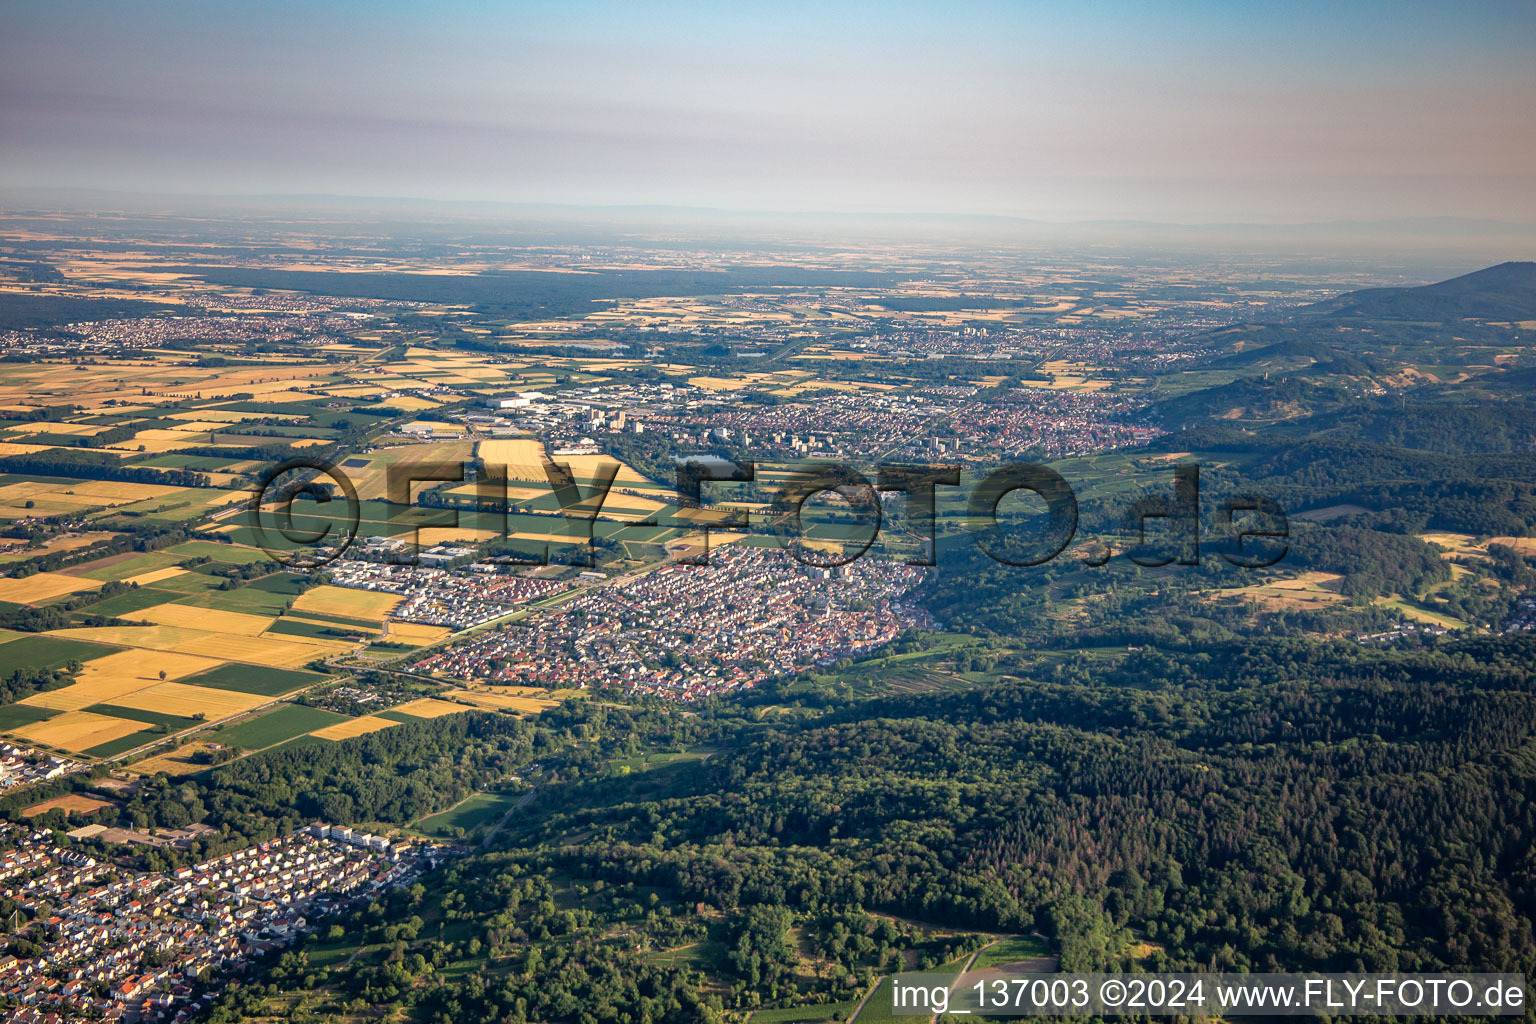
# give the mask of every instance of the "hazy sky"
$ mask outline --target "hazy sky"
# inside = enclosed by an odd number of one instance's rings
[[[199,194],[306,193],[594,204],[681,204],[739,209],[998,213],[1055,219],[1133,218],[1184,221],[1273,221],[1449,215],[1536,222],[1536,3],[1208,3],[680,4],[106,3],[53,1],[0,7],[0,186],[62,186]]]

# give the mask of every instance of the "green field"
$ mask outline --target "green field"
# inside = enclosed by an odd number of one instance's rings
[[[462,828],[466,833],[500,819],[521,798],[523,794],[476,793],[452,809],[421,819],[412,826],[417,830],[432,835],[452,836],[454,828]]]
[[[7,731],[40,721],[47,720],[62,712],[54,710],[34,707],[29,705],[13,704],[0,707],[0,732]]]
[[[166,734],[152,730],[144,730],[96,746],[83,751],[86,755],[99,758],[115,756],[142,745],[164,738]]]
[[[193,727],[199,723],[196,719],[155,711],[121,707],[109,704],[98,704],[82,709],[91,713],[133,721],[140,721],[152,726],[162,725],[172,732],[177,732]]]
[[[186,558],[164,552],[153,552],[139,555],[81,573],[83,578],[105,581],[119,580],[164,568],[175,566]]]
[[[231,544],[226,544],[208,541],[188,541],[165,550],[181,559],[200,557],[206,557],[215,562],[220,562],[245,565],[266,560],[270,557],[263,550]]]
[[[337,622],[333,625],[327,625],[288,618],[279,618],[270,628],[269,633],[324,639],[339,639],[358,635],[360,632],[370,637],[377,633],[377,629],[365,629],[361,627],[352,627],[350,623]]]
[[[118,648],[73,639],[34,634],[4,644],[3,666],[6,673],[21,668],[61,669],[71,660],[85,661],[116,652]]]
[[[751,1024],[819,1024],[836,1020],[845,1022],[859,1001],[854,999],[836,1003],[758,1010],[753,1012],[750,1018]]]
[[[99,615],[132,619],[134,613],[153,606],[176,601],[185,595],[174,591],[160,589],[153,587],[140,587],[126,593],[91,604],[80,610],[77,615]]]
[[[230,690],[264,696],[277,696],[320,681],[323,677],[314,673],[257,666],[229,664],[178,680],[185,684]]]
[[[173,599],[204,593],[221,585],[224,580],[196,571],[190,571],[177,576],[161,580],[153,584],[153,589],[171,593]]]
[[[209,589],[200,594],[186,598],[181,603],[198,607],[249,614],[274,616],[282,614],[293,597],[247,587],[231,590]]]
[[[347,720],[347,716],[320,709],[291,704],[284,704],[255,718],[217,730],[209,736],[216,742],[233,745],[249,750],[265,748],[303,735],[313,730]]]
[[[1000,941],[982,950],[971,967],[973,971],[1001,965],[1034,959],[1051,955],[1051,951],[1047,942],[1032,936],[1014,936]]]
[[[891,1003],[891,982],[889,977],[882,977],[857,1018],[858,1024],[882,1024],[887,1021],[896,1024],[909,1024],[914,1021],[928,1019],[926,1015],[898,1014],[894,1013]],[[956,978],[969,957],[961,957],[923,973],[930,975],[948,975]],[[936,979],[929,981],[931,985]]]

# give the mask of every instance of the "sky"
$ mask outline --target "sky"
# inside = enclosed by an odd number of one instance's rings
[[[180,195],[306,194],[591,205],[681,205],[752,211],[989,214],[1062,221],[1127,219],[1184,223],[1297,223],[1341,219],[1462,217],[1536,223],[1536,3],[963,3],[432,3],[5,2],[0,11],[0,188],[62,187]]]

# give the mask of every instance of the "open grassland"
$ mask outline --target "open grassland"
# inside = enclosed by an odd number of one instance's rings
[[[452,838],[455,829],[462,829],[467,832],[499,820],[520,798],[519,794],[486,793],[481,792],[472,795],[448,810],[420,819],[411,827],[426,834]]]
[[[97,811],[117,806],[115,802],[82,794],[72,793],[34,804],[21,810],[22,816],[30,818],[55,810],[62,810],[69,814],[78,814],[87,815]]]
[[[208,765],[200,764],[194,760],[194,755],[210,748],[207,740],[196,740],[183,745],[168,753],[162,754],[134,763],[129,770],[140,775],[149,776],[164,774],[174,777],[189,775],[205,769]]]
[[[448,636],[450,631],[447,627],[417,623],[398,621],[389,621],[387,639],[392,642],[411,644],[419,646],[434,643]]]
[[[1258,609],[1265,612],[1318,610],[1340,604],[1346,599],[1337,591],[1341,576],[1316,571],[1303,573],[1297,576],[1244,587],[1211,591],[1207,596],[1214,600],[1236,600],[1252,604]]]
[[[519,693],[464,689],[457,689],[444,692],[441,696],[446,699],[468,703],[480,708],[495,710],[506,710],[522,713],[536,713],[558,705],[560,701],[521,695]]]

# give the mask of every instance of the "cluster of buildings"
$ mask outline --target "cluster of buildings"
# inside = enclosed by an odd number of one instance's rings
[[[88,766],[83,763],[52,755],[45,755],[33,749],[0,740],[0,793],[15,787],[57,779],[71,773],[87,770]]]
[[[319,917],[408,882],[428,864],[427,847],[390,841],[343,827],[315,824],[304,830],[167,873],[131,873],[77,851],[56,847],[49,834],[0,824],[0,840],[13,847],[0,858],[0,895],[15,901],[33,920],[20,933],[43,950],[39,956],[0,955],[0,1016],[12,1023],[92,1019],[131,1022],[182,1022],[210,1003],[219,978],[242,971],[252,958],[292,942]]]
[[[942,421],[959,409],[959,402],[948,397],[919,393],[840,390],[808,393],[795,402],[777,405],[676,410],[651,417],[651,428],[667,431],[679,442],[706,445],[722,443],[747,449],[757,454],[776,453],[806,457],[877,456],[889,450],[896,440],[926,435],[928,423]]]
[[[954,356],[985,360],[1006,360],[1020,358],[1036,358],[1045,353],[1050,343],[1043,340],[1039,332],[981,326],[967,326],[947,329],[898,328],[881,330],[866,336],[838,343],[841,347],[899,358],[923,358],[934,359]]]
[[[463,629],[504,616],[529,601],[560,592],[569,584],[540,574],[539,569],[504,574],[494,563],[475,563],[467,568],[451,569],[339,559],[327,566],[333,585],[400,595],[406,598],[393,611],[391,619]]]
[[[1087,454],[1146,443],[1164,432],[1139,421],[1135,414],[1146,403],[1127,392],[1116,390],[1094,391],[1012,388],[1001,401],[971,404],[961,409],[944,427],[955,438],[948,453],[972,461],[1002,461],[1018,456],[1053,458]],[[943,443],[930,438],[928,444]]]
[[[1502,631],[1507,633],[1536,631],[1536,597],[1524,596],[1517,599],[1515,606],[1509,619],[1504,623]]]
[[[102,353],[159,347],[178,340],[216,338],[222,343],[234,342],[323,344],[343,341],[345,333],[356,329],[356,322],[344,315],[303,312],[273,316],[264,311],[247,315],[207,313],[201,315],[125,318],[71,323],[60,329],[72,336],[67,339],[56,338],[57,331],[10,331],[0,338],[0,346],[26,351],[65,351],[75,354],[86,352]]]
[[[908,598],[925,577],[922,569],[866,557],[836,569],[808,568],[781,551],[752,547],[727,547],[711,553],[709,566],[671,565],[591,590],[545,614],[476,637],[424,659],[417,667],[462,678],[557,688],[600,686],[688,701],[751,687],[765,680],[862,654],[886,644],[910,626],[928,624],[923,612]]]
[[[688,384],[657,383],[627,383],[563,389],[551,392],[524,392],[492,399],[489,404],[505,416],[510,416],[515,426],[567,447],[591,445],[590,433],[644,434],[653,416],[705,400],[706,393]]]
[[[1365,645],[1389,644],[1398,641],[1428,639],[1444,635],[1449,631],[1446,627],[1409,621],[1404,621],[1385,631],[1369,634],[1362,633],[1355,636],[1356,642]]]

